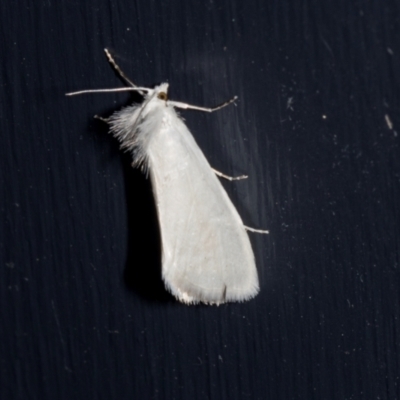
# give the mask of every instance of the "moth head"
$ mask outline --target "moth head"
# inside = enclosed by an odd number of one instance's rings
[[[157,94],[157,98],[163,101],[167,101],[168,99],[168,90],[169,84],[167,83],[163,83],[156,88]]]

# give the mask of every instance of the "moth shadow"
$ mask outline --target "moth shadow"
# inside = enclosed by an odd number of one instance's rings
[[[124,154],[123,159],[124,173],[128,214],[128,249],[127,260],[124,275],[124,279],[125,283],[129,289],[134,291],[144,298],[149,301],[166,302],[172,301],[173,297],[167,292],[161,277],[161,239],[156,209],[150,181],[140,170],[131,167],[131,158],[129,154]]]
[[[167,292],[161,277],[161,239],[156,209],[150,181],[141,171],[131,166],[132,161],[130,153],[122,153],[118,150],[122,160],[124,175],[128,223],[128,237],[126,263],[123,278],[124,282],[128,289],[135,292],[148,301],[163,302],[173,301],[173,296]],[[96,118],[90,124],[91,130],[100,138],[102,149],[105,141],[110,147],[110,152],[116,155],[116,150],[119,146],[118,141],[109,134],[108,124]],[[141,101],[141,96],[134,92],[122,107]],[[113,114],[116,108],[107,108],[99,115],[106,118]]]

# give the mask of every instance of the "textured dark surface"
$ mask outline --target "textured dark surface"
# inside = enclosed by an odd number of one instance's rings
[[[0,137],[0,399],[349,399],[400,399],[400,314],[399,213],[400,191],[400,7],[398,1],[221,1],[0,1],[1,62]],[[213,307],[180,305],[165,292],[160,278],[157,225],[149,182],[131,166],[101,122],[92,119],[93,114],[106,115],[129,102],[128,94],[100,94],[65,98],[65,91],[122,86],[104,58],[103,47],[109,47],[119,64],[136,83],[149,86],[169,80],[171,98],[197,105],[214,105],[238,94],[237,107],[232,106],[212,115],[185,111],[184,118],[213,167],[230,175],[249,173],[248,181],[223,183],[247,225],[270,229],[270,236],[251,235],[261,282],[261,293],[251,302]]]

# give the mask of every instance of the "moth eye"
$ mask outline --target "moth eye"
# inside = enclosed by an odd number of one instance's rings
[[[157,97],[161,100],[162,100],[166,101],[168,98],[166,93],[164,92],[160,92]]]

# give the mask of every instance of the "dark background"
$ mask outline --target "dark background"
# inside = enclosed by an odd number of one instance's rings
[[[399,261],[400,139],[400,3],[395,0],[353,1],[344,0],[200,1],[106,1],[5,0],[1,2],[0,181],[0,399],[377,399],[400,399],[400,265]],[[150,86],[168,80],[171,99],[210,107],[238,94],[238,103],[214,114],[186,111],[181,114],[213,167],[231,175],[249,174],[249,180],[223,183],[246,224],[270,230],[270,236],[251,234],[261,285],[260,295],[248,302],[217,307],[181,305],[165,292],[160,277],[160,256],[157,225],[149,182],[129,165],[129,156],[123,155],[103,123],[92,118],[95,113],[106,116],[131,101],[129,94],[104,94],[64,97],[65,91],[122,86],[102,52],[107,46],[121,67],[139,85]]]

